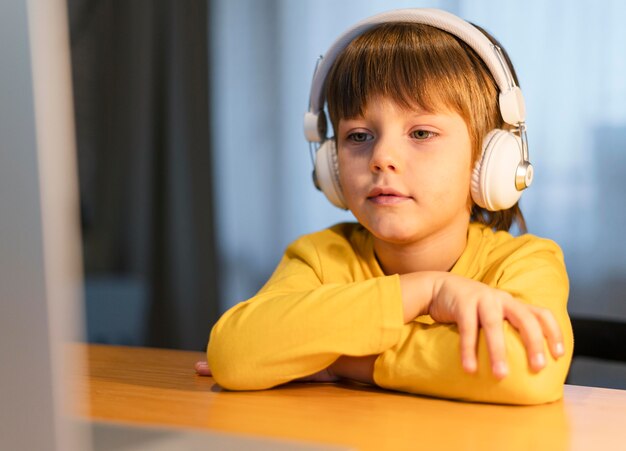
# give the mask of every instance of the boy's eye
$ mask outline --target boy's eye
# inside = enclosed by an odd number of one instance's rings
[[[348,134],[348,139],[354,142],[359,143],[365,142],[371,140],[372,138],[370,134],[363,132],[356,132],[349,135]]]
[[[416,130],[411,133],[411,134],[413,138],[420,140],[425,140],[434,136],[435,136],[435,133],[427,130]]]

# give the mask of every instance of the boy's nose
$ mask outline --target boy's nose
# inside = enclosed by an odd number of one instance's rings
[[[372,172],[388,172],[386,171],[394,172],[398,171],[399,165],[395,154],[390,147],[381,143],[376,145],[373,151],[370,162],[370,168]]]

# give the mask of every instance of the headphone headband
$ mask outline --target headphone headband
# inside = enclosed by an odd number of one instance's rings
[[[396,22],[405,22],[429,25],[447,32],[459,38],[473,49],[487,66],[494,78],[500,92],[499,99],[501,116],[505,122],[511,125],[517,125],[525,123],[525,109],[524,100],[520,89],[516,84],[511,71],[500,48],[492,43],[481,31],[467,22],[452,14],[442,10],[432,9],[403,9],[382,13],[366,19],[359,22],[349,29],[335,41],[325,55],[318,60],[312,83],[309,104],[309,111],[305,114],[304,125],[306,138],[310,142],[321,142],[326,138],[325,134],[326,122],[323,112],[325,100],[324,90],[326,78],[336,58],[354,39],[377,25]]]

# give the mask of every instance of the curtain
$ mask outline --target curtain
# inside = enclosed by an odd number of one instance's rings
[[[112,330],[133,314],[137,320],[129,326],[138,336],[130,344],[192,349],[203,349],[218,311],[218,279],[215,251],[212,169],[209,127],[209,78],[207,30],[208,5],[206,0],[135,0],[69,0],[70,21],[86,279],[100,281],[100,299],[96,303],[105,304],[89,317],[88,328]],[[145,302],[138,310],[129,305]],[[86,290],[89,315],[90,291]]]

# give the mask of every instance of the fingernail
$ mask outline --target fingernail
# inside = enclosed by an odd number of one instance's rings
[[[562,343],[560,342],[558,342],[555,346],[555,351],[558,356],[562,356],[564,353],[564,347]]]
[[[506,363],[504,362],[496,362],[492,367],[492,371],[495,376],[499,378],[504,378],[508,373],[508,367]]]
[[[471,373],[475,372],[476,370],[476,360],[467,358],[463,360],[462,365],[465,371]]]
[[[545,357],[543,353],[535,353],[531,359],[533,367],[538,368],[543,368],[545,365]]]

